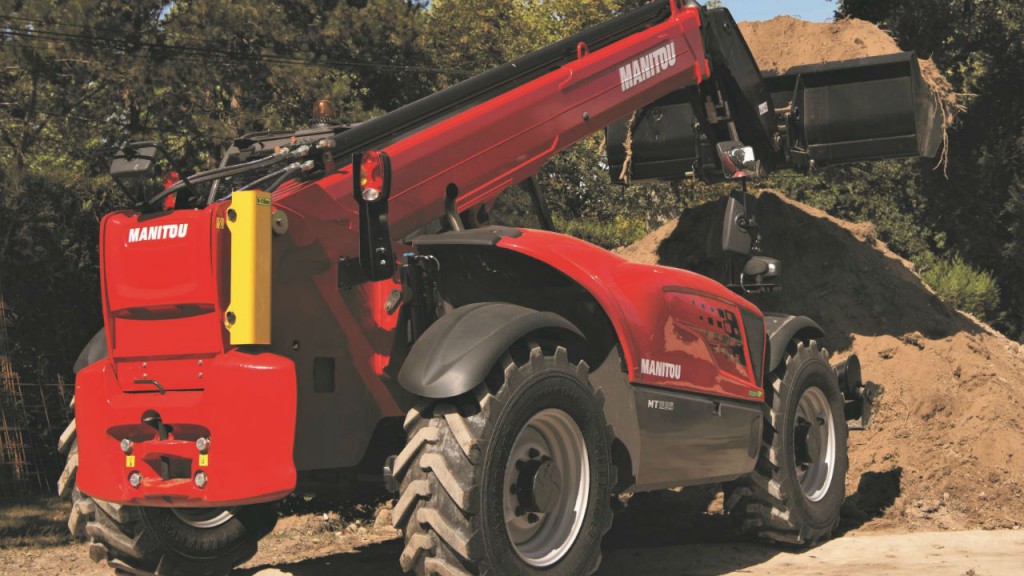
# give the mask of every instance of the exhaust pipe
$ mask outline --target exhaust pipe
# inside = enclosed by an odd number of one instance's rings
[[[882,393],[882,386],[872,382],[863,383],[859,358],[854,354],[833,366],[838,378],[839,387],[844,397],[845,420],[860,420],[860,425],[855,429],[867,429],[874,412],[876,399]]]

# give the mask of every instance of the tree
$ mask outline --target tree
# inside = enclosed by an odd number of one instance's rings
[[[99,221],[105,213],[132,205],[106,174],[115,147],[129,140],[160,140],[183,165],[197,170],[215,165],[232,138],[249,131],[307,126],[312,102],[326,96],[334,101],[344,122],[360,121],[427,93],[437,72],[422,49],[424,12],[420,5],[399,0],[375,0],[361,10],[335,0],[240,0],[235,2],[148,0],[128,3],[114,0],[71,0],[55,3],[38,0],[0,0],[0,287],[20,320],[11,332],[18,371],[45,381],[68,374],[80,348],[101,325],[97,244]]]
[[[1024,228],[1020,224],[1024,208],[1020,185],[1024,178],[1024,37],[1024,4],[1010,0],[841,0],[837,16],[865,18],[892,32],[901,46],[933,58],[959,92],[969,95],[966,113],[950,133],[948,180],[939,172],[922,171],[922,187],[928,194],[927,226],[944,235],[949,252],[962,254],[966,262],[995,274],[1008,313],[998,327],[1018,339],[1024,332],[1024,290],[1019,279],[1024,278]]]

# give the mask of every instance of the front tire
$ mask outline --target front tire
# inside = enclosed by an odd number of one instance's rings
[[[67,525],[74,538],[89,539],[89,557],[96,562],[105,562],[118,573],[147,576],[223,576],[256,554],[258,540],[271,532],[277,521],[276,504],[258,504],[231,509],[159,508],[121,505],[92,498],[78,490],[75,482],[78,466],[78,453],[75,419],[61,436],[59,450],[68,454],[66,465],[58,483],[58,495],[71,498],[72,508]]]
[[[814,340],[793,344],[783,364],[771,377],[771,385],[765,390],[770,411],[764,423],[762,447],[754,473],[725,486],[726,508],[739,532],[776,542],[802,546],[814,545],[830,536],[839,523],[841,506],[845,497],[845,480],[848,467],[847,446],[848,431],[844,417],[843,397],[834,371],[828,363],[828,354]]]
[[[611,525],[610,490],[612,478],[609,431],[604,419],[602,397],[590,386],[586,363],[570,364],[566,350],[560,346],[549,356],[537,345],[524,347],[521,365],[508,353],[485,383],[460,398],[422,406],[410,412],[405,425],[410,440],[395,461],[393,469],[402,489],[392,515],[396,527],[403,529],[406,544],[400,559],[404,570],[422,576],[430,574],[487,575],[589,575],[600,565],[600,540]]]

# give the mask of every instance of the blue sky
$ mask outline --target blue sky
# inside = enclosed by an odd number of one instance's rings
[[[736,21],[759,20],[766,20],[781,14],[787,14],[811,21],[824,21],[832,18],[836,5],[832,0],[723,0],[722,5],[729,9]]]

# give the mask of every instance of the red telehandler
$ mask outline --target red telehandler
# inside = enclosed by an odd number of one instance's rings
[[[236,140],[219,167],[142,196],[136,209],[108,214],[102,222],[100,249],[104,326],[76,362],[76,418],[60,441],[70,458],[58,489],[74,499],[69,529],[90,541],[89,556],[127,574],[221,575],[248,559],[276,521],[275,503],[292,493],[352,493],[365,481],[397,491],[392,521],[404,531],[403,570],[420,574],[589,574],[597,569],[616,494],[723,482],[728,510],[740,531],[780,542],[809,546],[829,536],[838,523],[847,466],[847,421],[869,416],[873,388],[862,383],[856,357],[831,367],[821,328],[808,318],[763,313],[742,294],[779,289],[780,262],[757,254],[757,225],[743,189],[728,201],[722,243],[740,271],[724,285],[685,270],[631,263],[591,244],[553,232],[542,194],[532,177],[552,155],[598,130],[607,129],[609,166],[614,178],[740,180],[779,168],[936,153],[939,117],[911,54],[808,67],[777,76],[761,74],[728,12],[681,0],[660,0],[363,124],[246,135]],[[152,142],[125,145],[110,165],[117,182],[150,171],[161,148]],[[532,228],[503,226],[505,190],[524,192],[539,224]]]

